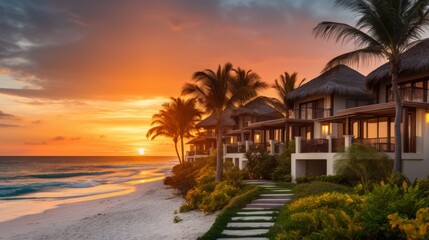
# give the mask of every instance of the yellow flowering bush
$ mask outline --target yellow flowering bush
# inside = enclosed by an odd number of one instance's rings
[[[276,239],[349,239],[354,237],[361,229],[360,225],[355,220],[357,211],[362,205],[363,197],[357,195],[332,192],[317,196],[312,196],[299,199],[287,206],[285,221],[282,225],[285,232],[276,236]]]
[[[429,233],[427,230],[429,227],[429,208],[420,208],[416,214],[416,218],[412,219],[404,218],[400,217],[398,213],[391,214],[387,217],[392,228],[393,229],[398,228],[406,235],[407,239],[412,240],[420,240],[429,239]]]

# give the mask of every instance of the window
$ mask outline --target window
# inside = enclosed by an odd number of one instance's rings
[[[331,134],[330,129],[330,124],[322,124],[321,127],[321,136],[324,137],[325,137]]]
[[[300,104],[299,109],[300,115],[300,119],[313,119],[325,117],[325,112],[324,103],[324,99],[319,99],[317,100]]]

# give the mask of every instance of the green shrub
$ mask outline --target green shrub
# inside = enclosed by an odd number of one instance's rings
[[[297,185],[294,189],[294,199],[302,198],[303,197],[320,195],[326,193],[332,192],[343,193],[350,193],[352,192],[352,188],[342,185],[334,183],[324,182],[313,182],[311,183],[306,183]]]
[[[296,183],[298,184],[316,182],[327,182],[341,184],[345,185],[349,185],[350,184],[346,177],[341,175],[323,175],[321,176],[305,176],[296,178]]]
[[[286,170],[287,174],[291,174],[291,154],[294,153],[295,153],[295,143],[292,139],[292,141],[290,141],[288,145],[284,147],[283,152],[278,156],[278,160],[279,168],[282,168]]]
[[[359,225],[355,223],[356,214],[362,206],[363,198],[357,195],[352,194],[332,193],[327,193],[317,196],[312,196],[298,199],[288,205],[281,211],[276,224],[273,229],[276,234],[276,239],[355,239],[361,229]]]
[[[361,214],[361,218],[362,224],[368,237],[368,238],[387,239],[404,239],[402,233],[397,229],[392,229],[388,221],[388,215],[395,213],[397,213],[401,216],[407,218],[415,218],[417,210],[421,208],[429,207],[429,199],[425,192],[419,189],[419,185],[413,186],[409,186],[404,182],[403,186],[399,187],[396,185],[387,185],[383,184],[379,185],[374,185],[373,191],[366,194],[366,197]]]
[[[275,157],[270,155],[266,152],[261,152],[255,153],[251,152],[247,152],[245,155],[248,160],[248,164],[246,169],[251,179],[271,179],[271,175],[278,165],[278,162]]]
[[[362,184],[363,188],[367,189],[371,184],[380,182],[382,180],[386,181],[391,174],[393,162],[385,153],[381,153],[370,147],[362,144],[354,143],[348,148],[346,152],[338,153],[339,158],[334,162],[334,169],[337,174],[345,176],[350,182]]]
[[[271,177],[272,180],[278,182],[291,182],[291,178],[290,171],[289,171],[286,169],[279,167],[277,167],[272,174]]]
[[[203,236],[197,239],[206,240],[210,240],[220,238],[222,231],[226,228],[227,224],[231,219],[231,217],[235,216],[238,210],[244,207],[254,199],[258,197],[260,193],[260,189],[255,186],[247,186],[243,189],[233,198],[230,201],[223,209],[216,219],[214,223],[211,227],[208,232],[206,232]]]
[[[405,235],[407,239],[420,240],[429,239],[429,233],[427,230],[429,227],[429,208],[420,208],[416,214],[416,218],[412,219],[407,218],[403,218],[397,213],[392,214],[388,216],[389,222],[393,228],[398,227],[401,231]]]
[[[243,171],[237,168],[235,168],[229,171],[224,174],[224,180],[226,181],[235,187],[240,188],[244,187],[243,186],[243,180],[245,177],[245,175]]]
[[[222,209],[225,205],[227,205],[232,198],[238,192],[238,188],[235,187],[231,185],[224,181],[217,183],[214,191],[209,194],[204,195],[203,199],[202,200],[200,205],[199,203],[199,208],[203,213],[208,214],[213,213],[214,211]]]

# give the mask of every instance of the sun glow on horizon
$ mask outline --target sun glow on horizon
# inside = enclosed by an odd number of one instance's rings
[[[144,155],[145,153],[145,149],[143,148],[138,148],[137,151],[139,155]]]

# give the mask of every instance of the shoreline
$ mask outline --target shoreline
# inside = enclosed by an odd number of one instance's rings
[[[162,179],[152,182],[137,184],[133,192],[117,196],[78,202],[62,204],[55,208],[50,209],[40,213],[28,215],[0,223],[0,239],[99,239],[195,239],[205,233],[212,225],[216,217],[217,213],[207,216],[198,211],[176,214],[184,221],[177,223],[173,223],[174,211],[178,210],[184,199],[175,194],[175,190],[163,184]]]

